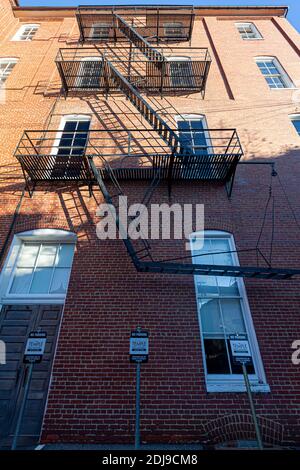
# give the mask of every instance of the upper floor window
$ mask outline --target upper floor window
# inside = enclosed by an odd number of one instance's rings
[[[166,60],[169,64],[170,82],[173,87],[184,88],[190,88],[195,86],[194,74],[193,71],[192,62],[190,57],[178,56],[179,57],[172,56],[174,57],[167,57]]]
[[[262,36],[256,27],[253,23],[236,23],[237,30],[239,31],[241,37],[245,40],[262,39]]]
[[[269,86],[272,89],[292,88],[294,87],[293,83],[279,62],[275,57],[259,57],[255,59],[258,66],[261,72]]]
[[[25,24],[27,25],[22,25],[12,39],[14,41],[31,41],[39,28],[39,24]]]
[[[76,87],[83,88],[98,88],[100,85],[100,78],[102,74],[103,65],[103,61],[101,57],[92,56],[90,57],[85,57],[81,59],[81,63],[79,64],[77,78],[76,83]]]
[[[2,58],[4,59],[0,59],[0,86],[4,83],[10,74],[12,70],[16,64],[18,60],[14,58]]]
[[[181,115],[176,118],[178,129],[178,133],[181,141],[184,147],[190,150],[197,155],[208,155],[211,149],[210,137],[208,132],[207,127],[205,116],[201,115]]]
[[[300,136],[300,114],[294,114],[296,115],[292,115],[290,116],[293,126],[294,124],[295,129],[299,136]]]
[[[243,386],[243,378],[241,366],[235,364],[233,360],[229,341],[230,335],[247,335],[252,355],[252,360],[247,366],[249,377],[253,385],[258,385],[265,382],[265,378],[244,285],[243,280],[239,278],[220,276],[202,275],[195,277],[195,284],[202,341],[205,373],[208,390],[221,391],[239,391]],[[210,265],[239,265],[233,238],[229,233],[220,231],[206,231],[191,235],[191,246],[194,263]]]
[[[168,37],[180,37],[184,36],[184,27],[182,22],[172,22],[168,23],[164,23],[164,35]]]
[[[111,25],[107,23],[98,23],[92,25],[90,37],[92,39],[105,39],[109,38],[109,36]]]

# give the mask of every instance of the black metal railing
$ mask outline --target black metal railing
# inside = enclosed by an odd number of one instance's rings
[[[112,7],[106,6],[79,6],[76,16],[80,32],[80,38],[82,42],[116,41],[124,38],[123,33],[119,27],[121,25],[116,21],[115,14],[120,16],[135,29],[138,34],[150,41],[189,41],[191,38],[194,22],[195,15],[193,6],[186,5],[182,6],[178,5],[170,6],[159,5],[157,6],[116,6]]]
[[[77,181],[90,182],[91,174],[88,161],[91,157],[104,178],[108,177],[106,162],[115,174],[117,179],[152,179],[159,170],[161,179],[211,181],[227,181],[234,170],[243,153],[236,129],[201,129],[195,131],[201,134],[206,141],[197,148],[188,147],[188,143],[184,135],[177,135],[176,130],[172,129],[180,144],[174,159],[167,142],[152,129],[128,130],[113,129],[109,130],[100,129],[87,132],[76,132],[76,139],[73,132],[68,132],[61,130],[35,130],[25,131],[18,145],[15,154],[21,165],[25,178],[33,182],[50,181]]]
[[[66,92],[83,91],[103,91],[117,90],[118,86],[109,73],[105,75],[106,70],[103,65],[103,57],[109,60],[125,79],[138,89],[162,93],[185,92],[204,92],[211,62],[211,58],[207,48],[155,48],[162,60],[147,60],[140,51],[124,47],[116,50],[112,49],[101,50],[95,47],[84,47],[82,48],[66,48],[60,49],[56,58],[56,62],[61,78],[63,86]]]

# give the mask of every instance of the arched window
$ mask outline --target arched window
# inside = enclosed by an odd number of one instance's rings
[[[185,114],[176,116],[176,120],[178,128],[178,133],[181,140],[185,147],[189,149],[197,155],[209,155],[212,151],[212,146],[210,137],[209,132],[207,129],[207,125],[206,116],[199,114]]]
[[[184,36],[184,27],[182,22],[169,22],[163,24],[164,30],[164,36],[167,37],[171,38],[175,38],[179,37],[180,38]]]
[[[99,81],[102,74],[103,64],[102,57],[92,56],[90,57],[84,57],[80,59],[80,65],[79,63],[77,78],[76,83],[76,87],[81,88],[90,88],[92,89],[99,88],[100,84]]]
[[[92,25],[90,33],[90,39],[96,40],[107,39],[109,38],[110,30],[112,25],[108,23],[96,23]]]
[[[246,367],[254,390],[269,391],[266,381],[246,293],[245,287],[242,278],[225,277],[221,276],[196,276],[195,278],[195,285],[202,344],[206,382],[208,391],[241,391],[245,390],[241,366],[236,364],[232,354],[230,342],[231,336],[244,335],[248,339],[252,356],[251,361]],[[233,236],[227,232],[219,231],[205,231],[195,233],[190,236],[193,263],[211,265],[239,265]]]
[[[294,115],[290,115],[290,118],[295,129],[299,136],[300,136],[300,114],[292,114]]]
[[[250,23],[236,23],[236,25],[237,29],[240,34],[241,38],[245,40],[252,40],[263,39],[262,36],[254,24],[249,22]]]
[[[23,24],[19,29],[14,36],[13,35],[12,41],[31,41],[39,28],[40,24]]]
[[[191,57],[185,56],[171,56],[166,58],[167,63],[168,61],[169,67],[169,72],[171,84],[173,87],[182,88],[191,88],[195,86],[195,82],[193,70],[192,65]]]
[[[265,79],[270,88],[273,89],[294,88],[294,84],[282,66],[279,62],[277,58],[273,57],[264,56],[262,57],[256,57],[255,60],[257,65]]]
[[[50,302],[63,303],[66,295],[73,258],[76,240],[77,238],[75,234],[67,231],[50,229],[45,229],[19,233],[15,235],[5,265],[1,274],[0,282],[1,288],[1,303],[10,302],[16,303],[25,301],[36,302]]]
[[[0,58],[0,87],[4,84],[7,79],[12,71],[18,60],[17,58]]]

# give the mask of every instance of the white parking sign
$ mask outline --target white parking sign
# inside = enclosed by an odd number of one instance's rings
[[[148,336],[149,336],[147,331],[141,331],[137,330],[132,332],[131,331],[130,344],[130,360],[133,362],[147,362],[148,358],[149,348],[149,340]]]
[[[25,363],[36,363],[41,362],[45,349],[47,334],[46,332],[36,331],[32,331],[29,335],[26,345],[23,361]]]

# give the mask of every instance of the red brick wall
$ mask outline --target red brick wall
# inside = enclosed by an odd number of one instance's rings
[[[134,429],[135,371],[128,358],[130,330],[139,325],[150,331],[150,362],[142,368],[141,430],[143,442],[196,441],[211,443],[254,437],[248,402],[244,393],[206,393],[193,277],[136,273],[121,241],[101,241],[96,238],[96,205],[104,199],[97,189],[91,199],[86,188],[63,186],[59,188],[37,188],[32,198],[25,196],[14,232],[38,228],[62,228],[77,232],[78,239],[43,429],[43,441],[131,442]],[[295,81],[300,76],[299,57],[267,16],[253,20],[264,37],[265,41],[245,42],[240,39],[234,25],[235,18],[217,17],[196,20],[192,45],[216,49],[232,93],[230,97],[215,56],[209,75],[205,100],[196,95],[164,99],[149,97],[149,101],[169,112],[170,123],[178,112],[205,113],[210,128],[236,127],[245,152],[245,161],[259,158],[276,162],[277,170],[294,211],[299,221],[299,139],[287,115],[300,111],[291,90],[270,91],[252,58],[257,55],[275,55]],[[140,115],[120,96],[110,96],[107,104],[103,95],[83,99],[58,96],[60,84],[54,61],[58,48],[73,44],[79,34],[73,17],[25,19],[42,24],[32,43],[14,43],[10,41],[20,22],[7,11],[7,1],[0,0],[0,6],[6,7],[0,57],[18,57],[19,61],[7,83],[6,102],[1,104],[0,143],[1,186],[0,239],[3,244],[23,185],[20,169],[12,153],[24,129],[57,128],[62,115],[76,113],[93,114],[92,126],[96,128],[116,115],[120,121],[131,126],[141,125]],[[253,320],[271,394],[255,394],[255,402],[265,442],[273,443],[300,443],[299,368],[291,363],[291,343],[300,337],[299,279],[292,281],[245,281]],[[223,186],[204,183],[178,183],[173,185],[172,202],[205,204],[205,228],[232,231],[238,249],[255,247],[268,194],[270,168],[262,166],[239,165],[232,197],[229,201]],[[277,177],[273,180],[276,205],[276,229],[273,252],[274,265],[298,268],[300,256],[299,231]],[[153,242],[155,257],[185,254],[183,241]],[[139,202],[146,188],[143,183],[133,182],[122,186],[132,202]],[[167,189],[163,183],[153,196],[153,202],[168,202]],[[271,219],[269,214],[261,246],[269,250]],[[240,264],[256,265],[255,254],[240,253]],[[285,19],[279,18],[280,24],[295,41],[300,41]]]

